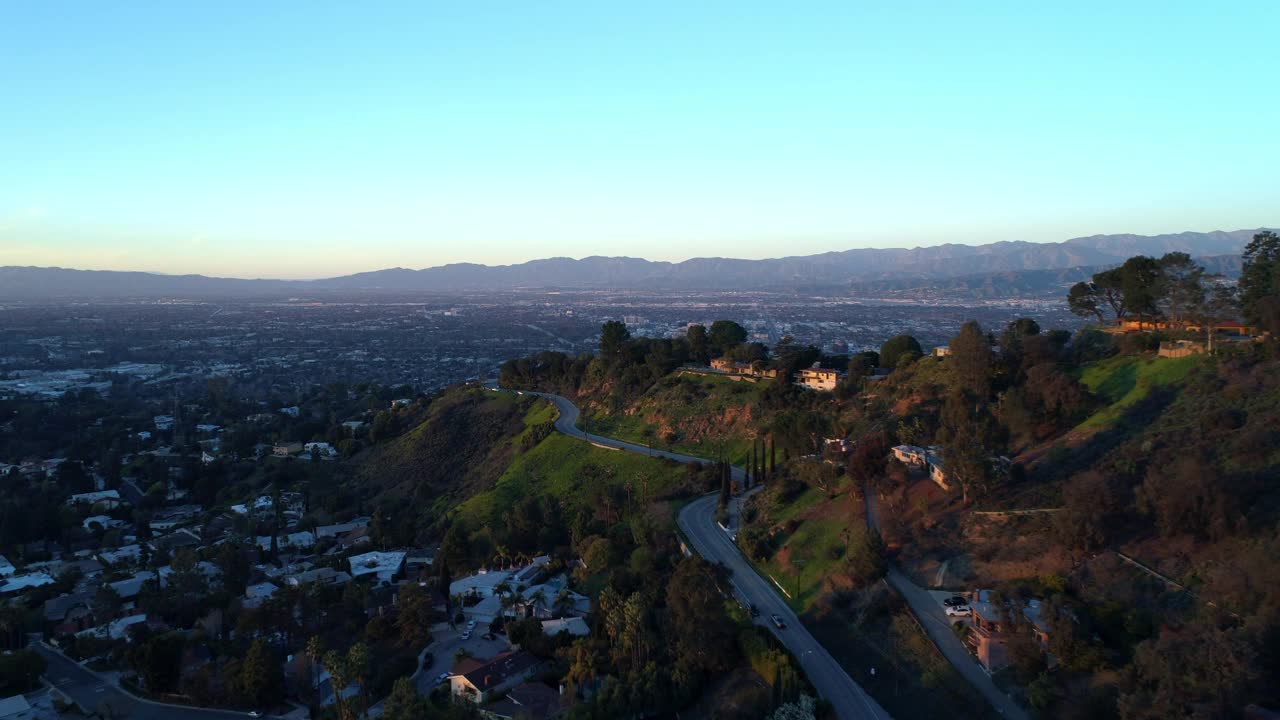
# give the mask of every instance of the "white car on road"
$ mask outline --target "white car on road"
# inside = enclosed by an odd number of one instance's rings
[[[958,606],[949,606],[945,607],[946,615],[950,617],[966,617],[971,614],[971,610],[969,606],[965,605]]]

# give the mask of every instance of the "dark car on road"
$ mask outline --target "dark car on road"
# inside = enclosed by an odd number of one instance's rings
[[[777,629],[784,629],[786,625],[781,616],[773,613],[770,618]]]
[[[748,612],[751,617],[758,617],[760,613],[758,608],[753,604],[749,603],[747,607]]]
[[[952,596],[954,597],[947,598],[943,600],[943,605],[946,607],[956,607],[968,605],[967,599],[961,596]]]

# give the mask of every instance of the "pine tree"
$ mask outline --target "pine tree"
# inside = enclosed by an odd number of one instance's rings
[[[771,435],[769,438],[769,464],[768,477],[771,481],[774,478],[776,470],[776,441]]]

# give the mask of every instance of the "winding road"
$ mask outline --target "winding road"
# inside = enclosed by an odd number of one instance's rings
[[[693,501],[679,512],[678,523],[695,552],[712,562],[720,563],[730,570],[733,589],[741,603],[754,605],[761,613],[755,621],[768,629],[793,653],[821,697],[830,702],[841,720],[887,720],[891,716],[851,678],[831,655],[808,631],[771,585],[754,570],[725,531],[715,522],[717,495],[711,494]],[[554,427],[560,432],[599,446],[685,462],[712,462],[707,459],[650,448],[646,446],[587,433],[578,428],[579,408],[567,398],[552,394],[520,391],[552,401],[560,412]],[[787,626],[778,630],[768,619],[773,613],[782,618]],[[732,471],[735,480],[745,479],[745,470],[734,466]]]
[[[52,647],[37,641],[28,646],[46,659],[47,665],[44,676],[51,686],[64,694],[88,713],[103,712],[109,717],[136,720],[243,720],[250,717],[249,713],[169,704],[142,699],[129,693],[110,680],[76,662]]]

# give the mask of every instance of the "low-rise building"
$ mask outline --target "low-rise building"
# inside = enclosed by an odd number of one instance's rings
[[[927,449],[913,445],[904,444],[893,447],[891,451],[895,459],[909,466],[922,466],[926,464]]]
[[[840,373],[835,370],[814,367],[802,369],[798,372],[797,382],[802,386],[815,391],[831,391],[835,389],[839,381]]]
[[[326,586],[342,586],[352,579],[351,575],[346,572],[326,567],[318,568],[286,576],[283,582],[292,587],[299,587],[311,584]]]
[[[544,634],[553,637],[561,633],[566,633],[575,637],[587,637],[590,633],[590,629],[585,620],[581,616],[557,619],[545,620],[541,623]]]
[[[373,574],[380,582],[389,583],[398,575],[402,573],[405,563],[406,553],[402,551],[383,552],[379,551],[373,551],[348,558],[353,579]]]
[[[292,442],[273,446],[272,451],[272,455],[276,457],[288,457],[299,454],[303,451],[303,444],[299,442]]]
[[[483,705],[498,695],[510,690],[544,669],[548,663],[525,651],[514,651],[501,654],[487,661],[466,658],[457,664],[449,679],[452,697]]]
[[[36,587],[53,584],[55,580],[46,573],[37,572],[21,575],[12,575],[0,580],[0,595],[15,594]]]
[[[118,507],[122,502],[121,496],[116,489],[74,494],[70,496],[66,502],[67,506],[87,505],[91,506],[102,504],[104,508],[109,510]]]
[[[247,608],[258,608],[268,599],[273,596],[279,588],[275,584],[268,582],[265,582],[247,586],[244,595],[243,606]]]
[[[507,696],[480,709],[481,716],[493,720],[545,720],[559,714],[563,706],[564,698],[561,693],[544,684],[535,682],[521,684],[510,691]]]

